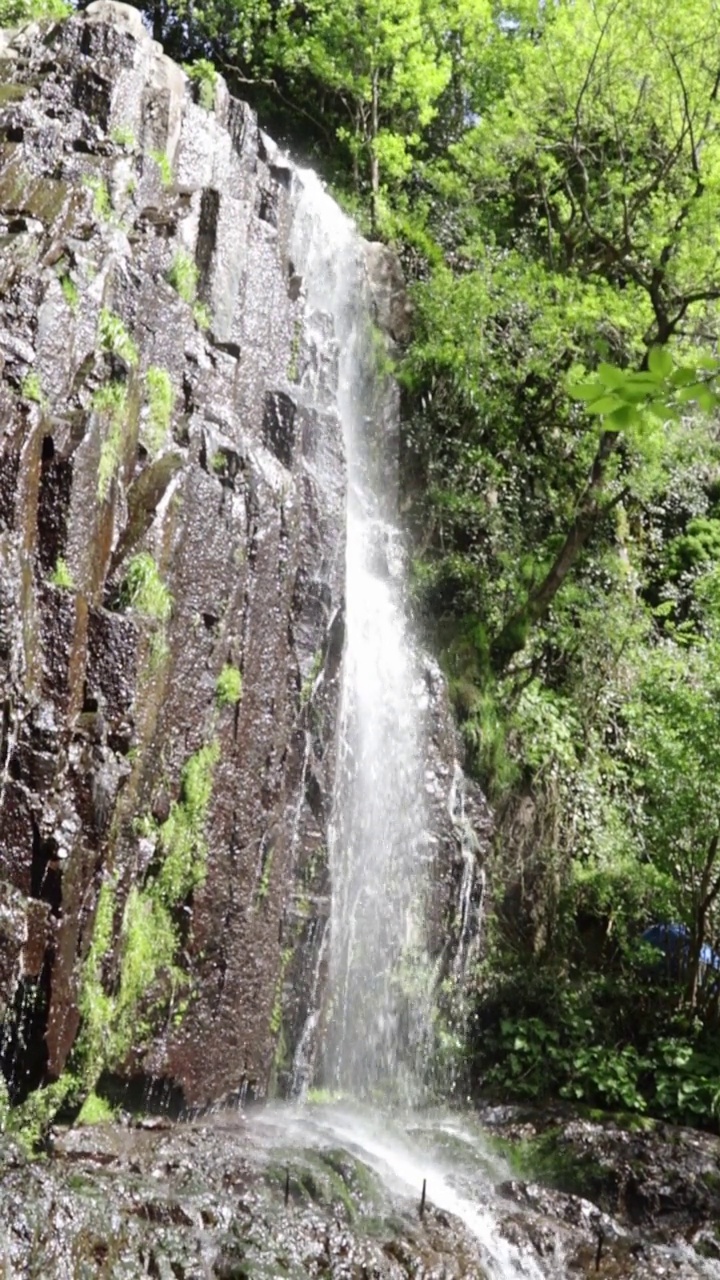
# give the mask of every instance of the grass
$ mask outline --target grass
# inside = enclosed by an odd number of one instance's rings
[[[127,366],[134,367],[138,361],[138,352],[137,347],[119,316],[104,307],[100,313],[98,328],[98,335],[100,343],[102,349],[120,358]]]
[[[72,576],[66,562],[62,557],[58,557],[56,561],[55,567],[50,577],[51,584],[56,587],[67,590],[73,590],[75,586]]]
[[[173,179],[172,165],[169,157],[165,152],[158,150],[153,150],[149,153],[151,158],[157,166],[160,174],[161,182],[164,188],[171,186]]]
[[[124,383],[115,381],[106,384],[95,392],[92,402],[93,409],[102,416],[110,417],[110,430],[101,447],[98,469],[97,494],[100,501],[105,501],[109,493],[111,483],[119,468],[122,459],[123,435],[126,420],[127,402],[127,391]]]
[[[215,689],[216,702],[219,707],[235,706],[240,702],[242,695],[242,675],[238,668],[230,664],[226,664],[222,669],[217,679]]]
[[[147,413],[145,436],[151,454],[158,453],[165,443],[170,427],[175,397],[170,377],[167,371],[157,366],[150,366],[145,376],[145,382]]]
[[[193,316],[196,324],[203,332],[210,328],[212,320],[211,314],[209,308],[203,302],[195,302],[193,309]]]
[[[178,250],[167,273],[167,281],[184,301],[190,305],[194,304],[198,283],[198,268],[193,258],[183,250]]]
[[[123,602],[145,616],[163,623],[167,622],[171,614],[173,602],[172,596],[162,579],[156,562],[151,554],[147,551],[138,553],[131,558],[128,564],[121,592]]]
[[[100,221],[109,221],[112,216],[112,207],[109,190],[105,179],[99,176],[87,175],[82,179],[82,183],[93,195],[93,212]]]
[[[69,275],[62,275],[60,282],[63,295],[68,306],[73,313],[77,310],[80,295],[77,287],[72,280]]]

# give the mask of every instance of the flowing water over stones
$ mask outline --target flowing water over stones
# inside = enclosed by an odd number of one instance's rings
[[[348,460],[348,493],[346,579],[346,633],[340,726],[340,758],[336,782],[330,853],[332,887],[330,997],[324,1076],[335,1085],[359,1094],[378,1087],[406,1097],[415,1085],[415,1062],[429,1039],[431,969],[424,938],[424,899],[428,885],[429,844],[423,773],[424,722],[428,699],[416,650],[403,608],[404,556],[398,531],[392,522],[397,486],[386,382],[379,373],[362,242],[313,174],[303,173],[296,217],[296,260],[305,278],[308,326],[328,351],[328,329],[334,336],[336,399]]]

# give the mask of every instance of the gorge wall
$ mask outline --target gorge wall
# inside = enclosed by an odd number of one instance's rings
[[[304,285],[289,250],[296,177],[244,104],[231,99],[223,82],[195,86],[146,34],[135,9],[98,0],[85,13],[56,25],[0,34],[0,1004],[3,1072],[16,1101],[40,1084],[71,1077],[87,1091],[102,1073],[172,1082],[193,1105],[238,1091],[288,1087],[294,1050],[322,986],[321,941],[328,924],[328,835],[336,760],[345,563],[345,453],[338,415],[312,402],[305,373],[323,359],[303,327]],[[426,664],[433,711],[426,776],[437,856],[431,937],[442,966],[466,943],[477,847],[468,830],[485,831],[488,817],[478,796],[460,799],[454,765],[456,745],[439,673]],[[393,264],[381,246],[369,246],[367,264],[376,288],[376,319],[391,337],[402,337],[403,300]]]

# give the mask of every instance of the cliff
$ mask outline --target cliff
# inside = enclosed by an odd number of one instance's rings
[[[0,749],[0,1011],[3,1015],[2,1067],[15,1101],[48,1080],[85,1093],[103,1073],[171,1082],[191,1105],[247,1088],[262,1093],[279,1071],[282,1085],[318,987],[329,893],[327,857],[343,636],[345,457],[338,415],[306,394],[308,368],[323,359],[303,327],[304,283],[289,250],[297,178],[245,106],[230,98],[221,79],[194,85],[146,34],[135,9],[98,0],[83,14],[57,25],[0,34],[0,678],[3,686]],[[462,817],[449,811],[454,744],[439,689],[431,774],[441,834],[438,875],[447,887],[433,910],[437,952],[463,868]],[[404,312],[392,266],[377,247],[371,252],[378,320],[401,329]]]

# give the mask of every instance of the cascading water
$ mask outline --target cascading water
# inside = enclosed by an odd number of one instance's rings
[[[339,757],[330,852],[332,884],[331,1011],[327,1031],[325,1076],[330,1083],[359,1095],[381,1090],[408,1101],[414,1092],[415,1064],[429,1034],[428,967],[424,954],[423,907],[428,859],[427,820],[424,806],[422,720],[427,699],[403,605],[403,551],[393,516],[397,478],[388,446],[376,424],[382,413],[383,380],[378,378],[361,241],[313,174],[304,173],[297,208],[293,251],[305,281],[308,332],[326,345],[331,332],[335,355],[336,403],[345,442],[348,470],[346,589],[346,647],[344,660]],[[317,359],[308,375],[317,394]]]
[[[377,421],[383,422],[383,380],[377,376],[362,246],[353,227],[310,172],[298,174],[292,247],[294,267],[303,275],[306,302],[305,335],[307,359],[301,387],[321,410],[336,410],[344,438],[348,469],[346,580],[346,629],[339,754],[330,856],[332,882],[330,996],[324,1067],[325,1080],[349,1094],[406,1103],[418,1101],[418,1059],[430,1039],[433,974],[426,954],[423,923],[431,860],[425,801],[424,721],[428,697],[403,603],[404,557],[394,515],[397,474]],[[390,1185],[417,1193],[427,1176],[431,1201],[460,1217],[484,1249],[488,1277],[498,1280],[544,1275],[534,1262],[500,1237],[492,1212],[455,1187],[447,1171],[389,1125],[351,1111],[338,1116],[327,1111],[319,1126],[331,1143],[344,1143],[381,1171]],[[296,1126],[299,1142],[319,1128],[315,1115],[294,1111],[281,1122],[287,1136]],[[307,1082],[307,1042],[315,1035],[316,1012],[312,1012],[296,1055],[295,1080]],[[461,949],[470,946],[469,895],[463,877]],[[491,1186],[485,1178],[483,1199],[493,1198]]]

